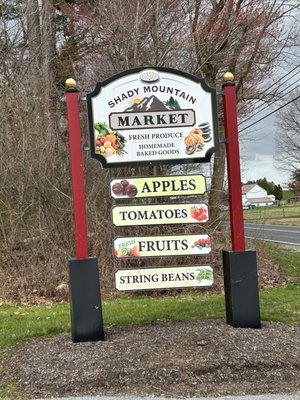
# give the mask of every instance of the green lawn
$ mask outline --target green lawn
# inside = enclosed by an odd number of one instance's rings
[[[209,292],[198,291],[189,293],[184,292],[176,296],[124,296],[108,300],[103,302],[103,316],[105,325],[125,325],[146,323],[160,319],[175,319],[179,320],[190,319],[225,318],[224,294],[209,294]],[[70,332],[70,308],[68,304],[56,304],[52,305],[26,306],[16,306],[6,305],[0,306],[0,348],[13,345],[19,342],[40,336],[57,334],[64,332]],[[262,290],[260,294],[261,302],[261,316],[263,320],[270,320],[286,322],[300,322],[300,252],[281,248],[274,244],[266,244],[270,257],[280,268],[288,283],[288,287]]]
[[[284,190],[282,194],[283,194],[282,199],[282,200],[286,201],[290,199],[290,198],[294,196],[294,192],[290,190]]]
[[[113,325],[122,326],[134,324],[143,324],[158,320],[172,319],[176,320],[199,319],[213,319],[220,318],[225,320],[224,294],[211,294],[200,291],[188,293],[184,292],[176,296],[124,296],[103,302],[103,315],[105,327]],[[71,341],[70,314],[69,304],[55,304],[56,305],[20,306],[4,305],[0,306],[0,350],[6,349],[10,346],[36,337],[54,335],[60,333],[69,332]],[[300,252],[282,249],[275,245],[268,245],[271,258],[279,265],[288,283],[287,287],[260,290],[261,321],[274,321],[286,323],[300,323]],[[14,398],[15,389],[6,383],[0,381],[0,398]],[[6,357],[2,351],[1,357]]]
[[[245,220],[262,219],[269,219],[299,217],[300,215],[300,204],[295,205],[274,206],[258,207],[254,209],[244,210],[244,216]]]

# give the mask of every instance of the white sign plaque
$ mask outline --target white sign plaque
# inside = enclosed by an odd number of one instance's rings
[[[115,282],[116,288],[120,291],[154,290],[161,289],[189,288],[196,287],[208,287],[213,285],[213,270],[211,266],[205,265],[200,265],[198,266],[181,266],[159,267],[136,269],[119,269],[115,274]]]
[[[160,67],[138,68],[120,73],[103,82],[97,84],[95,90],[87,95],[90,134],[91,152],[92,157],[98,159],[104,167],[113,167],[170,163],[208,162],[219,145],[217,126],[217,111],[216,90],[208,86],[204,80],[178,70]]]

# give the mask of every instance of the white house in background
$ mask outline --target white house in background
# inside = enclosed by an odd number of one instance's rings
[[[256,184],[248,184],[242,186],[242,203],[244,208],[255,207],[267,206],[275,204],[275,196],[273,195],[268,195],[266,190]]]

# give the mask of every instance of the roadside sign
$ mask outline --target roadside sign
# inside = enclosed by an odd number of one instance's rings
[[[98,82],[93,92],[87,95],[91,151],[91,156],[99,160],[104,167],[113,167],[170,163],[174,164],[200,162],[208,162],[219,146],[218,131],[216,90],[208,86],[204,80],[181,71],[167,68],[158,67],[148,68],[142,67],[123,72],[114,76],[103,82]]]
[[[112,209],[112,221],[115,226],[126,226],[149,225],[180,224],[206,223],[209,218],[207,204],[202,203],[193,204],[189,203],[165,204],[156,204],[148,205],[150,204],[138,205],[126,205],[114,206]]]
[[[163,289],[189,288],[198,287],[208,287],[213,285],[213,270],[211,266],[207,265],[198,265],[196,266],[179,266],[159,267],[155,267],[136,269],[120,269],[115,272],[115,279],[116,289],[120,291],[156,290]]]
[[[122,178],[114,179],[110,182],[110,194],[114,199],[137,198],[147,197],[170,196],[197,195],[204,194],[206,191],[206,181],[204,175],[171,175],[173,176],[145,177]]]
[[[132,237],[119,237],[114,240],[113,246],[114,256],[120,259],[150,257],[174,256],[195,255],[203,255],[211,253],[211,240],[210,236],[205,234],[203,235],[189,235],[184,234],[182,235],[166,235],[154,236]]]

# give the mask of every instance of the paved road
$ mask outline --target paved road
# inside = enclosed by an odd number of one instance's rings
[[[238,396],[212,397],[197,397],[188,398],[184,397],[174,398],[154,397],[155,396],[147,397],[125,396],[93,396],[77,397],[55,398],[51,398],[51,400],[157,400],[181,400],[185,399],[196,400],[300,400],[300,395],[279,395],[269,394],[271,395],[265,394],[267,395],[260,395]],[[38,399],[41,400],[48,400],[46,399]]]
[[[296,226],[276,225],[263,224],[259,224],[245,223],[245,236],[260,239],[281,243],[293,246],[299,246],[300,251],[300,227]]]

